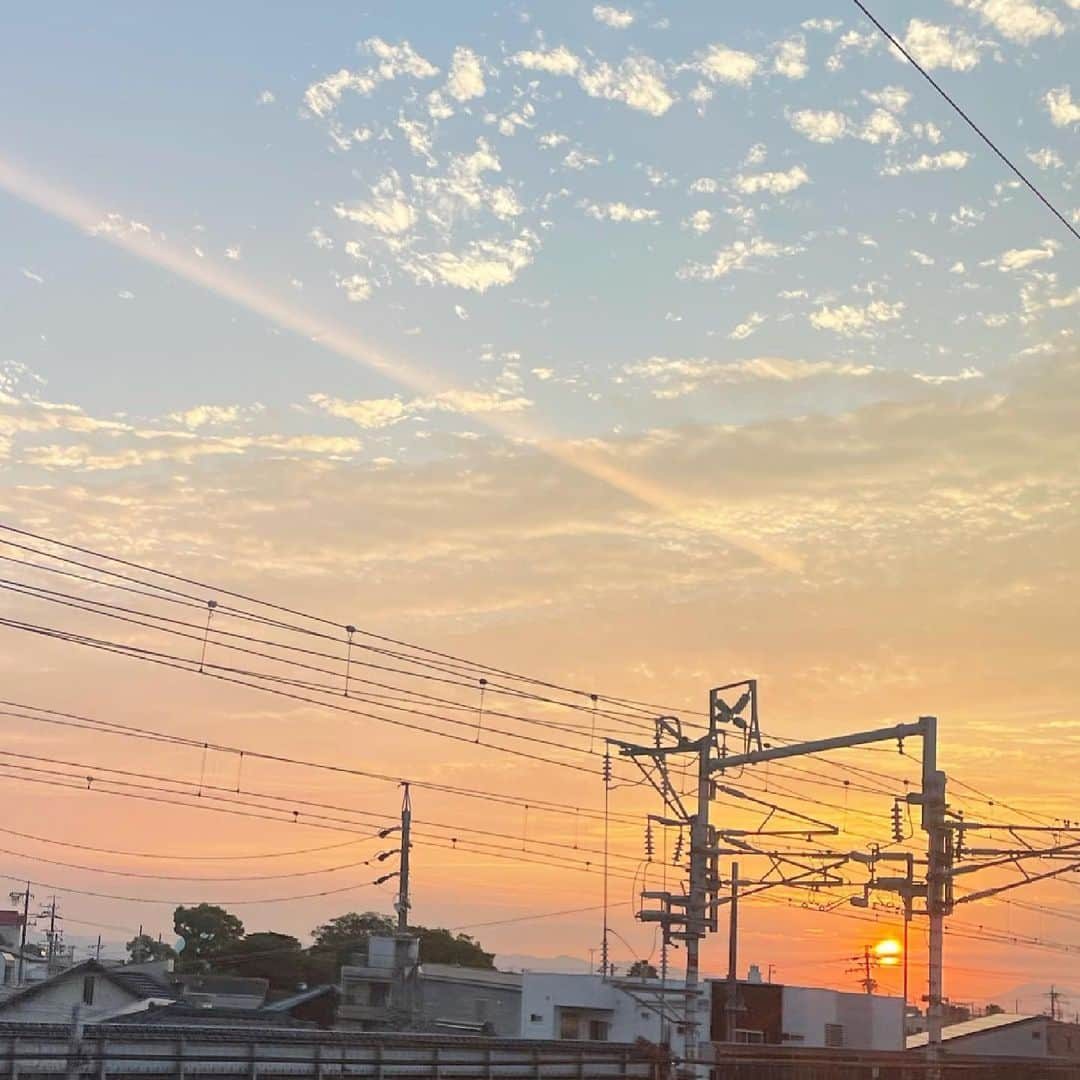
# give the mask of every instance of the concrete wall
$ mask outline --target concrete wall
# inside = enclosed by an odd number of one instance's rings
[[[792,1046],[826,1047],[826,1025],[837,1025],[843,1029],[843,1046],[853,1049],[880,1050],[903,1050],[905,1045],[904,1024],[904,1004],[902,999],[883,996],[841,992],[825,989],[784,986],[782,1007],[785,1042]]]
[[[136,1000],[135,996],[100,975],[85,976],[79,972],[68,978],[61,978],[52,984],[37,991],[25,1000],[6,1003],[0,1012],[0,1020],[63,1023],[70,1023],[75,1005],[83,1006],[80,1015],[88,1022],[111,1014]],[[94,997],[92,1006],[83,1005],[84,976],[94,978]]]
[[[1003,1056],[1042,1058],[1047,1056],[1049,1018],[1036,1017],[1027,1021],[958,1038],[953,1041],[946,1039],[945,1044],[950,1052],[968,1055]]]
[[[520,1033],[522,992],[515,987],[492,985],[472,985],[464,981],[452,982],[420,976],[420,1010],[426,1022],[442,1020],[470,1023],[491,1023],[494,1036],[517,1037]]]

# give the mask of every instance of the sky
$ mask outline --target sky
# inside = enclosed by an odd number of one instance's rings
[[[622,697],[703,709],[709,686],[754,674],[770,729],[797,738],[940,714],[943,768],[1016,807],[1073,820],[1071,773],[1080,765],[1076,618],[1080,439],[1077,242],[850,3],[807,5],[596,4],[190,5],[173,11],[123,3],[23,7],[0,42],[0,157],[0,452],[4,522],[483,662]],[[0,661],[12,699],[181,733],[512,793],[598,805],[597,782],[416,732],[400,731],[6,630]],[[879,0],[876,13],[1073,224],[1078,224],[1078,0]],[[417,918],[462,926],[599,903],[597,877],[431,850],[418,868]],[[204,814],[31,789],[12,791],[14,829],[78,843],[198,854]],[[841,958],[878,929],[799,905],[746,914],[745,955],[795,981],[854,986]],[[958,938],[954,995],[971,1001],[1062,973],[1063,951]],[[10,744],[179,775],[201,769],[190,753],[121,745],[8,719]],[[1033,886],[1029,896],[1063,915],[997,904],[956,921],[1075,947],[1076,884]],[[600,933],[592,913],[486,928],[481,939],[504,954],[587,958]],[[339,911],[390,902],[383,891],[244,908],[248,928],[306,933]],[[67,917],[130,933],[143,923],[169,935],[169,906],[69,895]],[[267,852],[334,840],[274,824],[212,820],[220,853]],[[264,783],[394,814],[395,790],[265,769]],[[6,870],[92,891],[103,886],[94,871],[33,865],[13,839]],[[877,794],[804,788],[845,816],[859,806],[886,819],[890,802]],[[652,929],[633,922],[626,886],[619,959],[656,953]],[[431,794],[427,815],[482,826],[487,810]],[[519,811],[497,811],[498,829],[529,839]],[[5,610],[42,617],[42,605],[6,592]],[[706,961],[723,970],[723,934],[706,946]],[[652,808],[638,791],[623,794],[628,813]],[[258,886],[233,885],[225,898],[258,899]],[[617,841],[639,852],[638,828]]]

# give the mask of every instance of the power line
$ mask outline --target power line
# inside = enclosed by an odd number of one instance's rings
[[[939,94],[997,156],[1044,205],[1072,235],[1075,239],[1080,240],[1080,233],[1037,187],[971,118],[968,114],[920,64],[892,33],[875,17],[861,0],[852,0],[859,9]]]

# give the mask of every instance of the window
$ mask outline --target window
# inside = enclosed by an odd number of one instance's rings
[[[83,1004],[88,1006],[92,1005],[94,1000],[95,980],[95,976],[85,976],[83,980],[83,991],[82,996]]]
[[[389,996],[389,983],[371,983],[368,988],[368,1005],[376,1007],[383,1007],[388,1004]]]
[[[763,1044],[765,1040],[763,1030],[743,1029],[735,1028],[735,1042],[746,1044]]]
[[[825,1040],[825,1046],[832,1048],[841,1048],[845,1046],[845,1034],[843,1025],[826,1023],[824,1032]]]
[[[589,1039],[592,1041],[607,1041],[609,1029],[609,1025],[606,1021],[596,1020],[589,1020]]]
[[[539,1023],[543,1021],[543,1014],[531,1013],[530,1016],[530,1023]]]
[[[560,1039],[570,1040],[574,1040],[578,1038],[578,1018],[576,1013],[560,1011],[560,1024],[559,1035]]]

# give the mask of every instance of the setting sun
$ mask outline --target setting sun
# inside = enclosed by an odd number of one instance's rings
[[[890,938],[877,943],[873,948],[874,956],[882,966],[893,966],[898,964],[902,955],[902,946],[900,942]]]

